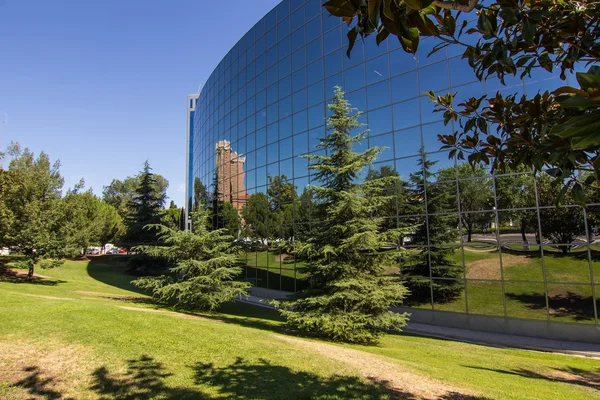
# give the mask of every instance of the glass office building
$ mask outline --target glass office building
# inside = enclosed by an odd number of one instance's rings
[[[437,135],[454,131],[459,126],[443,125],[441,113],[433,113],[433,105],[422,92],[458,92],[457,104],[461,99],[499,92],[530,95],[564,85],[556,74],[536,70],[526,79],[507,78],[505,86],[496,79],[479,82],[465,60],[460,57],[463,49],[450,47],[427,57],[435,42],[431,39],[422,39],[417,56],[405,53],[393,36],[377,47],[374,36],[356,43],[350,58],[346,57],[346,26],[323,10],[320,0],[284,0],[247,32],[217,66],[198,95],[188,96],[188,209],[198,199],[200,185],[207,189],[207,203],[213,207],[216,223],[229,228],[245,244],[245,277],[258,286],[295,292],[307,284],[300,267],[307,260],[296,260],[285,252],[285,243],[310,233],[315,225],[309,186],[312,182],[307,160],[301,155],[318,153],[316,146],[326,133],[327,104],[336,85],[341,86],[352,106],[364,112],[359,119],[369,127],[368,139],[355,150],[376,146],[386,147],[370,170],[397,176],[398,185],[390,189],[396,198],[382,213],[388,227],[404,227],[406,232],[396,266],[391,264],[386,272],[404,279],[412,293],[404,305],[421,321],[554,337],[566,336],[587,340],[597,334],[600,273],[597,260],[600,248],[594,241],[600,214],[600,204],[594,203],[585,209],[570,203],[558,211],[553,206],[555,192],[545,176],[535,176],[524,170],[493,176],[482,170],[473,171],[441,151]],[[363,179],[373,176],[364,170]]]

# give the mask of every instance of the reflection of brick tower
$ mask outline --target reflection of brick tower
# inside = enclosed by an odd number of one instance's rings
[[[217,169],[218,191],[218,200],[231,203],[236,210],[240,211],[246,203],[247,195],[244,184],[245,174],[244,170],[245,156],[239,155],[235,152],[231,152],[231,147],[229,141],[219,141],[216,146],[217,159],[216,157]]]

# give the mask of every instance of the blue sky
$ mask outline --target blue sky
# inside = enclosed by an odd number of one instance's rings
[[[182,207],[184,198],[185,164],[186,94],[196,92],[222,58],[244,33],[277,4],[280,0],[228,0],[226,10],[220,9],[225,2],[202,0],[177,0],[172,2],[153,0],[113,0],[91,1],[63,0],[0,0],[0,147],[4,149],[10,141],[16,141],[38,153],[44,150],[53,160],[60,159],[65,188],[72,187],[82,176],[97,195],[114,178],[122,179],[139,171],[147,158],[155,172],[164,175],[171,183],[167,195]]]

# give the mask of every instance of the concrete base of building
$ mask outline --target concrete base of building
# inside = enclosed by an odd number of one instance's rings
[[[466,330],[522,336],[526,337],[552,340],[596,344],[600,344],[600,327],[593,325],[553,322],[489,316],[457,313],[453,312],[426,310],[403,307],[393,309],[399,312],[407,312],[411,314],[410,322]]]

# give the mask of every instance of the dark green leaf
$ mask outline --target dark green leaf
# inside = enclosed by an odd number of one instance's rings
[[[500,13],[501,16],[504,20],[506,24],[514,24],[518,23],[518,20],[512,8],[505,7],[504,9],[503,7]]]
[[[592,73],[586,73],[578,72],[576,74],[576,78],[582,89],[587,91],[592,88],[600,88],[600,76],[596,75]]]
[[[419,0],[403,0],[406,5],[410,8],[414,10],[420,10],[423,8],[420,3]]]
[[[552,72],[553,66],[553,64],[547,52],[543,52],[538,58],[538,61],[541,67],[542,67],[549,72]]]
[[[533,44],[533,42],[536,30],[536,25],[534,21],[528,18],[525,22],[523,26],[523,38],[527,43],[532,44]]]
[[[378,33],[376,37],[376,41],[377,45],[378,45],[386,39],[389,35],[389,31],[383,27],[382,27]]]
[[[585,207],[586,203],[586,201],[582,185],[579,183],[575,183],[573,186],[571,193],[575,202],[576,203],[584,207]]]
[[[391,9],[391,3],[395,0],[383,0],[383,16],[393,21],[394,20],[394,16]]]
[[[564,197],[567,192],[569,189],[570,185],[567,183],[568,184],[564,184],[557,196],[556,199],[555,205],[558,207],[562,206]]]
[[[558,101],[561,106],[567,109],[579,110],[583,110],[587,109],[591,105],[587,98],[579,94],[574,94],[576,95],[570,96],[564,100],[560,100]]]
[[[353,17],[355,14],[355,9],[349,1],[345,0],[329,0],[323,4],[323,7],[327,9],[330,14],[337,17]]]
[[[355,27],[348,31],[347,35],[348,41],[348,48],[346,54],[348,58],[350,58],[351,50],[353,49],[357,36],[358,32],[356,28],[357,27]]]

